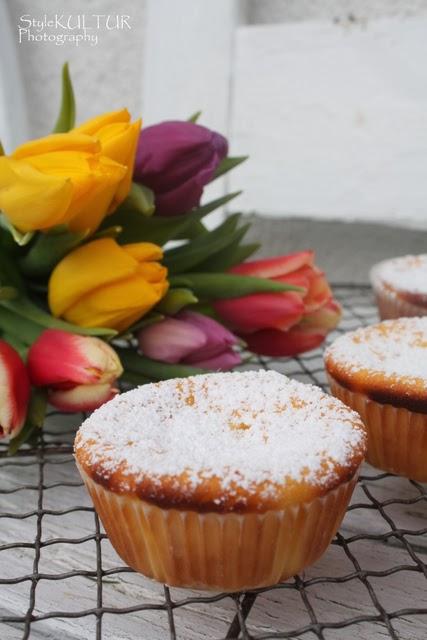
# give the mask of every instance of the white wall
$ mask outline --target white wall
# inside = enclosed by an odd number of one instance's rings
[[[100,30],[98,43],[95,47],[87,43],[78,46],[68,43],[61,46],[47,42],[24,42],[16,46],[24,80],[28,108],[30,132],[33,137],[44,135],[51,130],[57,115],[59,100],[61,67],[65,61],[69,61],[77,100],[77,118],[81,121],[98,113],[126,106],[137,118],[141,113],[142,77],[141,64],[144,41],[144,0],[59,0],[0,0],[7,5],[16,41],[19,17],[26,14],[39,19],[45,15],[64,14],[103,14],[107,15],[124,14],[130,15],[131,30]]]
[[[314,20],[275,25],[241,26],[236,33],[237,43],[231,137],[234,151],[248,153],[251,158],[232,179],[232,188],[243,183],[245,190],[240,203],[243,209],[279,216],[285,214],[321,218],[362,219],[427,226],[427,69],[424,62],[427,58],[427,13],[414,16],[377,18],[360,24]]]

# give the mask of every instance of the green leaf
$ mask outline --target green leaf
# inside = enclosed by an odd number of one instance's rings
[[[222,160],[216,170],[211,181],[212,181],[228,172],[248,159],[249,156],[241,156],[239,157],[227,157]]]
[[[240,264],[258,250],[261,244],[255,243],[244,245],[240,245],[240,238],[236,238],[235,240],[222,250],[216,253],[203,262],[198,264],[196,269],[201,272],[223,272],[227,271],[234,266]],[[242,230],[245,230],[243,226]]]
[[[136,374],[140,374],[148,378],[156,380],[165,380],[171,378],[179,378],[206,373],[208,370],[184,365],[163,363],[146,357],[141,355],[133,349],[115,347],[125,371]]]
[[[47,233],[39,233],[35,239],[28,252],[20,261],[20,266],[23,272],[28,275],[37,278],[49,275],[53,269],[63,257],[82,242],[88,235],[89,231],[77,232],[70,232],[66,227],[58,228]]]
[[[24,426],[17,436],[10,441],[8,451],[8,455],[14,455],[23,444],[33,442],[38,439],[39,433],[43,426],[45,420],[47,405],[47,399],[46,392],[41,389],[33,389],[32,391],[26,419]]]
[[[190,270],[211,255],[219,251],[230,244],[234,239],[237,225],[241,214],[234,214],[226,219],[223,223],[213,230],[202,235],[184,245],[166,251],[163,262],[172,274],[182,273]],[[240,235],[240,229],[237,233]]]
[[[115,330],[107,328],[87,328],[78,326],[56,318],[41,309],[26,298],[22,297],[14,300],[4,301],[0,304],[18,315],[44,328],[50,328],[61,329],[68,332],[83,335],[99,336],[107,338],[113,337],[118,334]]]
[[[7,307],[3,302],[0,307],[0,329],[21,341],[28,346],[29,346],[37,339],[44,328],[43,326],[23,316],[16,313]]]
[[[15,335],[2,331],[0,327],[0,334],[1,338],[8,343],[17,351],[21,358],[25,361],[27,356],[29,345],[25,344],[20,338]]]
[[[0,301],[3,300],[8,300],[16,298],[19,294],[19,293],[15,288],[7,286],[0,286]]]
[[[75,121],[75,102],[74,93],[70,76],[69,71],[68,63],[64,63],[62,70],[62,89],[61,102],[59,114],[54,128],[52,133],[65,133],[74,127]]]
[[[170,289],[161,301],[156,305],[156,310],[163,314],[172,316],[188,305],[197,303],[198,301],[191,290],[184,288],[177,288],[173,289]]]
[[[208,232],[208,230],[201,220],[195,219],[191,224],[187,225],[183,233],[177,235],[174,239],[176,240],[187,239],[191,240],[203,234]]]
[[[118,211],[123,210],[121,211],[133,210],[149,218],[155,212],[155,199],[154,192],[147,187],[141,184],[133,182],[129,194],[123,202],[118,208]]]
[[[0,286],[10,286],[21,292],[25,292],[25,286],[21,276],[16,267],[16,263],[13,257],[11,256],[2,249],[0,252]]]
[[[200,110],[194,113],[188,118],[188,122],[197,123],[197,122],[200,117],[202,113],[202,111]]]
[[[0,156],[4,156],[5,154],[4,148],[0,140]]]
[[[17,229],[12,225],[4,214],[0,212],[0,225],[5,229],[9,231],[13,238],[16,244],[22,247],[26,245],[30,242],[34,235],[35,231],[26,232],[22,232]]]
[[[122,233],[123,229],[121,226],[110,226],[105,228],[101,231],[99,231],[92,236],[92,240],[104,238],[110,238],[117,239],[120,234]]]
[[[148,218],[133,210],[118,210],[106,218],[101,226],[101,231],[108,226],[115,225],[121,226],[123,230],[118,239],[119,244],[124,244],[141,241],[154,243],[162,246],[172,239],[186,237],[187,230],[193,229],[194,224],[198,222],[212,211],[230,201],[242,192],[239,191],[222,197],[195,209],[191,212],[181,216],[173,216],[169,217],[155,216]]]
[[[232,274],[216,273],[189,273],[170,277],[170,286],[177,287],[181,286],[190,288],[194,292],[197,297],[204,299],[225,299],[249,295],[254,293],[269,292],[302,291],[301,288],[267,279]]]
[[[225,195],[197,208],[192,211],[199,216],[203,217],[218,208],[226,204],[241,194],[242,192],[241,190]]]
[[[127,382],[135,386],[139,386],[145,384],[149,384],[157,381],[141,374],[129,371],[124,371],[121,377],[121,381]]]

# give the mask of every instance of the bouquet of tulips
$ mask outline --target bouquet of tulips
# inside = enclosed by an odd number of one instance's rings
[[[188,121],[171,121],[141,129],[141,120],[132,122],[127,109],[101,115],[76,127],[74,96],[67,65],[63,68],[61,109],[53,133],[41,139],[29,141],[8,154],[0,153],[0,435],[10,437],[10,451],[38,437],[48,403],[63,411],[91,411],[117,393],[117,378],[133,384],[197,374],[209,370],[228,370],[240,364],[242,347],[255,353],[274,356],[294,355],[318,346],[340,319],[340,308],[334,300],[324,275],[315,265],[311,250],[263,260],[247,261],[259,245],[243,243],[248,224],[241,224],[239,214],[229,215],[213,231],[206,228],[203,218],[237,196],[236,192],[201,205],[204,186],[240,164],[245,158],[228,156],[228,143],[222,135],[197,124],[195,116]]]

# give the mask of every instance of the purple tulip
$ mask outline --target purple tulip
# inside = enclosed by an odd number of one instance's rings
[[[137,148],[134,175],[134,181],[142,183],[153,191],[155,195],[156,214],[168,216],[184,214],[199,204],[205,186],[212,178],[216,169],[229,150],[227,140],[221,135],[202,126],[187,121],[169,121],[147,127],[141,131]]]
[[[238,338],[215,320],[196,312],[182,311],[175,316],[167,318],[142,329],[138,336],[139,346],[144,355],[156,360],[169,363],[183,363],[205,369],[220,370],[228,370],[240,364],[241,360],[240,355],[233,350],[233,346],[237,344]]]

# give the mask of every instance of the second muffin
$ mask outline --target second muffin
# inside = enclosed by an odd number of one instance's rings
[[[368,430],[368,445],[367,460],[375,467],[420,481],[427,481],[427,317],[389,320],[345,334],[337,339],[325,352],[325,363],[332,393],[359,413]]]

